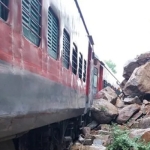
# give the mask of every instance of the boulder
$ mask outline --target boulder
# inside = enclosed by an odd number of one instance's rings
[[[121,123],[126,123],[132,116],[140,110],[140,106],[136,104],[130,104],[132,105],[125,106],[123,109],[119,110],[119,114],[116,121],[118,122],[116,123],[123,124]]]
[[[127,82],[123,90],[123,91],[125,95],[138,96],[146,94],[150,94],[150,81],[149,83],[150,79],[150,62],[147,62],[146,64],[139,67],[135,69],[131,76]]]
[[[142,139],[142,140],[146,142],[150,142],[150,128],[146,128],[148,129],[131,129],[130,132],[129,137],[133,138],[137,138],[138,137]]]
[[[136,59],[135,59],[128,61],[124,67],[123,73],[123,77],[127,80],[129,79],[135,68],[139,67],[139,64],[138,64]]]
[[[136,68],[140,66],[145,64],[146,63],[150,60],[150,52],[145,52],[147,53],[144,53],[135,58],[135,59],[128,61],[124,67],[123,76],[126,80],[128,80],[135,69]]]
[[[118,108],[123,108],[125,106],[123,101],[118,97],[116,101],[115,107],[116,106]]]
[[[142,104],[141,100],[137,97],[139,96],[135,96],[134,98],[130,97],[132,98],[128,97],[127,97],[123,100],[125,104],[134,104],[134,103],[138,104]]]
[[[139,112],[133,115],[128,124],[128,127],[133,127],[131,126],[135,125],[137,119],[141,118],[143,116],[143,112],[141,111],[139,111]]]
[[[140,119],[138,127],[144,129],[145,129],[150,127],[150,116],[145,118]]]
[[[93,117],[97,122],[101,124],[105,124],[109,123],[114,119],[116,118],[118,114],[118,110],[117,109],[114,105],[103,99],[98,99],[96,100],[95,101],[94,99],[93,104],[91,108],[91,113]]]
[[[115,91],[111,88],[108,86],[107,87],[103,89],[96,94],[95,99],[104,99],[112,103],[113,104],[115,104],[117,99],[117,95]]]

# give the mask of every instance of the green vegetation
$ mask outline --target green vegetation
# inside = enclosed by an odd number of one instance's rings
[[[150,143],[147,143],[147,144],[141,141],[140,138],[135,138],[133,139],[129,137],[129,131],[127,130],[122,130],[115,126],[113,126],[112,131],[113,140],[112,143],[108,146],[108,150],[150,150]]]
[[[101,106],[101,111],[107,111],[107,107],[106,109],[104,106]]]
[[[113,73],[117,73],[115,69],[116,68],[116,64],[111,61],[113,60],[105,60],[105,62],[112,71]]]

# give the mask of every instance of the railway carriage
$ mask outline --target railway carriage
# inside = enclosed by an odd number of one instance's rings
[[[78,129],[83,126],[84,123],[83,118],[87,113],[90,108],[95,93],[103,88],[102,79],[103,81],[103,67],[99,64],[101,63],[95,64],[93,45],[93,40],[89,33],[77,1],[69,0],[0,0],[0,141],[10,141],[8,142],[0,144],[0,148],[10,145],[10,150],[42,150],[57,150],[64,149],[68,146],[62,146],[63,141],[71,141],[78,136]],[[47,140],[46,145],[41,139]],[[57,143],[61,140],[61,144]],[[15,148],[11,146],[15,144]]]

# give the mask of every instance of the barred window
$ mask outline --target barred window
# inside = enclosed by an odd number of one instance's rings
[[[97,87],[98,75],[98,69],[96,68],[94,68],[94,83],[93,81],[94,85],[95,89]]]
[[[62,58],[63,66],[67,68],[68,69],[69,68],[70,54],[70,39],[69,35],[65,29],[64,28],[63,35],[63,54]]]
[[[79,53],[80,57],[79,55],[79,78],[82,79],[82,67],[83,61],[83,57],[81,53]]]
[[[86,60],[84,60],[84,68],[83,79],[84,83],[86,80]]]
[[[26,38],[36,45],[39,46],[40,41],[41,37],[40,38],[41,26],[41,1],[39,0],[22,0],[22,19],[23,33]]]
[[[77,60],[77,56],[78,52],[77,47],[74,43],[73,45],[73,49],[72,56],[72,71],[76,76],[77,72],[77,67],[78,65],[77,62],[78,64]]]
[[[2,18],[5,22],[7,20],[9,11],[8,4],[9,4],[9,0],[0,0],[0,18]]]
[[[55,59],[57,59],[58,55],[58,51],[59,39],[59,21],[57,17],[51,8],[49,8],[48,15],[48,53]]]

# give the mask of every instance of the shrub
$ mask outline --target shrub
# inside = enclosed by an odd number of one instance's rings
[[[108,147],[107,149],[110,150],[150,150],[150,143],[147,143],[147,144],[141,141],[139,137],[135,138],[130,138],[129,135],[129,131],[127,130],[122,130],[116,126],[113,126],[112,129],[112,134],[113,138],[112,142]]]

